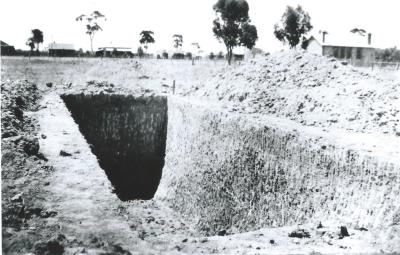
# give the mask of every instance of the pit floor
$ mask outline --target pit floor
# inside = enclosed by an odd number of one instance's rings
[[[160,201],[155,200],[122,202],[112,192],[112,188],[103,170],[99,167],[96,157],[92,154],[88,145],[61,99],[55,92],[46,95],[41,104],[41,110],[37,113],[40,127],[39,134],[45,135],[46,139],[40,138],[40,144],[41,152],[49,159],[49,163],[56,169],[49,179],[49,184],[46,188],[45,206],[59,212],[56,216],[51,219],[51,224],[58,224],[67,239],[89,240],[94,239],[119,245],[133,254],[209,254],[213,253],[220,254],[309,254],[314,252],[335,254],[350,253],[372,253],[379,252],[378,247],[371,247],[369,240],[370,233],[349,229],[351,236],[343,239],[333,238],[318,235],[314,226],[300,226],[309,229],[313,237],[308,239],[289,238],[287,234],[299,226],[290,226],[278,228],[266,228],[255,231],[225,236],[203,237],[194,230],[194,223],[189,221],[190,215],[183,217],[175,213]],[[71,248],[67,248],[65,254],[97,254],[102,251],[101,245],[97,248],[88,248],[84,243]],[[59,154],[61,149],[73,155],[64,157]],[[327,226],[326,231],[337,231],[337,226]]]

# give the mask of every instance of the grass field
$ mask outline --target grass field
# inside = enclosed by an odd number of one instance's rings
[[[50,82],[57,86],[65,84],[82,85],[91,80],[105,80],[121,87],[139,86],[151,89],[166,89],[162,85],[172,86],[173,80],[176,80],[177,92],[184,88],[195,86],[212,77],[227,65],[226,61],[216,61],[204,60],[196,61],[193,66],[191,60],[166,60],[144,59],[114,59],[106,58],[102,59],[96,58],[68,58],[32,57],[31,59],[24,57],[2,57],[2,80],[26,79],[35,83],[41,88],[47,83]]]

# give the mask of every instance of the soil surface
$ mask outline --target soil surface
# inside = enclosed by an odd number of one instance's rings
[[[400,109],[400,79],[385,73],[374,73],[370,70],[352,67],[345,62],[341,62],[333,58],[328,58],[302,51],[292,52],[281,51],[265,56],[260,56],[249,61],[243,62],[239,67],[227,67],[201,86],[189,92],[197,97],[219,101],[227,104],[237,112],[266,114],[293,120],[307,126],[319,127],[325,130],[338,129],[359,133],[382,134],[400,137],[400,125],[399,121]]]
[[[1,113],[2,127],[2,248],[4,254],[235,254],[307,254],[376,253],[396,251],[397,246],[383,251],[381,245],[386,237],[362,228],[355,229],[329,222],[313,225],[288,226],[279,228],[267,228],[245,233],[233,234],[222,231],[216,236],[206,236],[196,231],[190,215],[179,215],[157,200],[122,202],[115,196],[111,184],[58,94],[70,91],[84,91],[94,93],[135,93],[144,94],[172,92],[172,84],[175,79],[178,94],[209,100],[221,101],[221,105],[250,114],[257,108],[262,113],[288,117],[308,125],[312,106],[305,102],[296,116],[301,101],[291,97],[288,89],[274,89],[284,86],[282,80],[278,81],[276,74],[291,81],[288,86],[296,87],[302,78],[296,76],[292,68],[286,71],[276,70],[276,66],[287,67],[286,58],[297,68],[308,68],[301,74],[307,77],[314,67],[307,67],[307,62],[314,61],[314,56],[295,54],[256,60],[232,67],[216,62],[210,64],[198,63],[193,67],[189,61],[183,68],[179,62],[161,62],[154,71],[150,68],[153,64],[129,60],[101,62],[95,59],[83,60],[67,60],[54,63],[45,59],[34,59],[28,63],[26,59],[6,59],[2,68],[2,109]],[[321,85],[308,86],[308,97],[297,97],[313,103],[320,116],[329,111],[329,117],[316,118],[315,125],[324,128],[333,126],[364,133],[371,132],[396,137],[399,126],[398,81],[385,79],[381,88],[365,85],[360,92],[355,85],[347,90],[343,87],[334,87],[325,98],[320,97]],[[347,86],[349,81],[358,82],[360,76],[370,76],[334,61],[318,59],[317,65],[323,64],[316,72],[330,84],[329,80],[341,81]],[[342,102],[355,97],[360,98],[357,107],[342,107],[334,114],[325,107],[335,110],[334,97],[340,91],[346,95]],[[338,113],[354,108],[355,123]],[[275,105],[273,98],[280,98],[284,90],[288,97]],[[252,80],[247,92],[242,86],[249,76]],[[267,70],[275,75],[267,82],[260,77],[268,77]],[[339,80],[343,73],[347,73],[349,78],[345,81]],[[233,68],[237,74],[230,78],[224,74],[231,73]],[[333,80],[327,76],[328,68],[332,73]],[[227,84],[236,84],[234,89],[228,89]],[[279,57],[284,60],[278,64],[274,62]],[[296,106],[296,112],[288,111],[292,106]],[[373,96],[365,95],[366,91],[372,91]],[[108,81],[93,81],[94,77]],[[252,71],[248,69],[253,65],[258,67]],[[261,86],[268,86],[267,90],[261,91]],[[290,107],[282,108],[285,101]],[[221,86],[213,89],[210,84]],[[336,115],[337,121],[330,121]],[[167,70],[161,71],[164,64]],[[262,95],[266,97],[255,100]]]

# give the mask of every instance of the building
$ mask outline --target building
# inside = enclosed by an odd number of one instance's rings
[[[14,47],[14,46],[9,45],[6,43],[0,40],[1,54],[3,56],[9,56],[16,55],[16,51]]]
[[[58,57],[72,57],[76,55],[76,52],[74,48],[73,44],[63,44],[57,43],[53,42],[55,43],[50,43],[48,47],[49,55],[49,56]]]
[[[232,55],[232,59],[235,61],[243,61],[244,59],[244,54],[237,54],[233,53]]]
[[[133,57],[134,55],[132,52],[130,47],[99,47],[95,54],[96,57]]]
[[[254,48],[246,50],[245,55],[244,53],[244,58],[247,59],[251,59],[256,57],[257,56],[263,55],[266,53],[261,49],[257,48]]]
[[[239,47],[235,47],[233,50],[232,55],[232,61],[243,61],[245,57],[245,55],[248,50],[246,47],[240,46]]]
[[[306,50],[312,53],[328,56],[334,57],[340,60],[346,61],[353,65],[358,66],[368,66],[372,64],[375,60],[375,48],[371,44],[371,40],[372,36],[370,33],[366,36],[361,36],[357,34],[352,34],[344,38],[336,40],[328,38],[327,41],[324,33],[321,41],[317,40],[313,35],[308,40],[306,44]]]

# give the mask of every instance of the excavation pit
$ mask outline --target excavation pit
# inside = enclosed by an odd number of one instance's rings
[[[215,235],[222,229],[232,233],[249,231],[271,226],[280,227],[307,223],[309,219],[323,222],[329,219],[350,226],[359,224],[372,229],[379,215],[380,224],[392,224],[393,218],[389,211],[374,210],[372,214],[369,208],[393,201],[397,198],[399,188],[385,191],[387,195],[381,196],[369,187],[391,187],[390,183],[395,182],[399,172],[397,154],[389,154],[384,163],[374,154],[366,151],[380,144],[373,141],[362,143],[363,149],[357,146],[361,137],[347,138],[345,142],[340,140],[340,134],[323,132],[317,129],[302,126],[294,122],[267,116],[250,116],[246,114],[233,114],[212,103],[172,96],[166,97],[159,96],[139,97],[132,95],[82,95],[61,96],[86,139],[92,146],[92,151],[114,186],[120,200],[147,199],[154,197],[156,201],[161,201],[181,215],[196,220],[195,226],[198,231],[207,235]],[[390,151],[398,151],[394,145]],[[352,214],[355,209],[358,213]]]
[[[153,198],[161,178],[164,162],[166,143],[168,112],[167,98],[160,96],[136,97],[132,95],[121,95],[115,94],[111,95],[103,94],[94,95],[76,94],[67,94],[61,96],[84,137],[90,145],[93,153],[97,158],[100,166],[104,170],[113,186],[119,199],[123,201],[139,199],[149,199]]]

